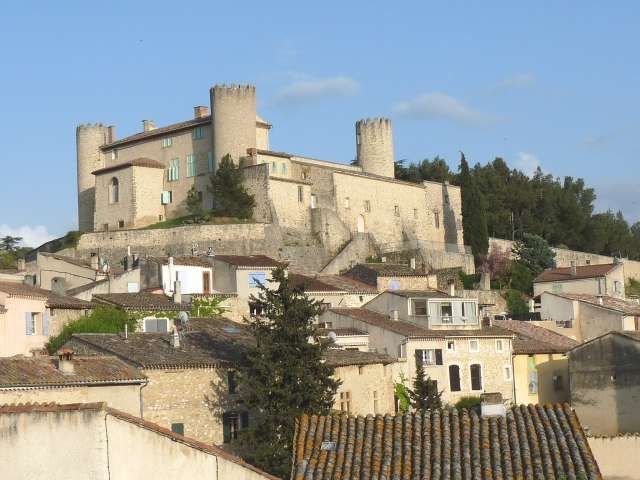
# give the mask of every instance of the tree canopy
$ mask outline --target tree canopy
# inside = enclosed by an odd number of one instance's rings
[[[219,166],[215,174],[211,176],[209,190],[212,194],[213,198],[213,214],[219,216],[225,216],[246,219],[251,217],[255,206],[255,197],[247,192],[242,183],[242,173],[240,169],[233,161],[230,155],[226,155],[221,161]]]

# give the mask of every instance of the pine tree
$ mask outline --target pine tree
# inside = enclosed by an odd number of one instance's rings
[[[263,314],[248,320],[249,327],[256,340],[256,345],[247,352],[246,361],[240,368],[240,394],[245,405],[252,414],[252,424],[239,437],[240,454],[249,462],[275,475],[285,478],[289,477],[291,465],[291,450],[296,419],[303,413],[326,414],[330,411],[339,382],[332,379],[333,369],[325,364],[322,357],[328,345],[309,341],[314,335],[313,318],[320,313],[320,303],[307,297],[302,288],[290,286],[283,267],[273,270],[272,278],[277,287],[260,285],[260,296],[252,298],[253,307]]]
[[[421,362],[417,362],[416,376],[413,383],[413,389],[409,391],[411,406],[416,410],[430,410],[443,408],[441,399],[442,391],[438,391],[437,385],[437,381],[430,379],[430,377],[425,374],[423,366]]]
[[[486,215],[484,201],[482,194],[474,178],[471,174],[464,153],[461,152],[460,171],[458,179],[461,190],[464,244],[471,246],[473,255],[479,260],[483,256],[487,254],[489,245]]]
[[[254,196],[248,193],[242,183],[242,173],[238,166],[235,165],[230,155],[226,155],[222,160],[215,174],[211,176],[209,190],[213,196],[213,207],[212,212],[218,216],[224,216],[235,217],[246,219],[251,217],[255,206],[255,201]]]

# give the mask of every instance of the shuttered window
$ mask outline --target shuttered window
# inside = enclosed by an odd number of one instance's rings
[[[207,152],[207,160],[208,172],[211,173],[214,171],[214,164],[213,159],[212,152]]]
[[[165,318],[152,318],[144,320],[144,332],[168,332],[168,320]]]
[[[450,391],[456,392],[461,390],[460,373],[460,369],[458,365],[449,365],[449,371]]]
[[[415,350],[416,364],[417,366],[421,365],[425,366],[434,365],[443,365],[442,349],[419,349]]]
[[[196,174],[196,159],[195,154],[188,154],[186,158],[187,164],[187,177],[194,177]]]
[[[36,334],[35,329],[35,321],[34,314],[31,312],[25,312],[25,334],[30,336]]]
[[[170,161],[170,165],[168,171],[168,181],[175,181],[179,180],[180,176],[180,162],[179,158],[175,158]]]
[[[482,380],[481,365],[477,364],[473,364],[470,366],[471,384],[471,390],[482,390]]]
[[[43,314],[42,329],[44,337],[49,335],[49,312],[45,311]]]

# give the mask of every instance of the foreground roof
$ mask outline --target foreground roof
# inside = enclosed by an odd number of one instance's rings
[[[395,361],[390,355],[373,352],[364,352],[353,350],[347,350],[336,348],[330,348],[325,351],[324,357],[327,364],[333,367],[370,365],[375,364],[381,364],[386,365],[394,362]]]
[[[377,294],[378,292],[374,286],[344,275],[319,275],[317,278],[324,283],[332,286],[337,289],[353,294]]]
[[[146,382],[146,377],[135,368],[114,357],[95,356],[91,357],[75,357],[71,360],[74,366],[74,374],[64,374],[57,367],[57,360],[49,357],[22,357],[0,358],[0,390],[24,388],[76,386],[93,386],[117,384],[138,384]]]
[[[412,268],[409,265],[403,264],[381,263],[363,263],[355,265],[344,275],[374,286],[377,284],[377,276],[386,277],[390,276],[395,277],[403,277],[426,276],[429,274]]]
[[[575,276],[571,272],[572,268],[570,267],[555,268],[546,270],[539,274],[534,280],[535,283],[544,282],[563,281],[601,277],[606,275],[621,264],[610,264],[588,265],[574,267],[577,270]]]
[[[513,337],[513,333],[498,326],[486,326],[476,329],[428,329],[409,322],[392,320],[386,315],[364,308],[330,308],[329,311],[358,320],[373,326],[379,327],[392,332],[409,337],[420,338],[442,338],[465,337],[500,337],[505,338]]]
[[[531,324],[530,322],[513,320],[494,320],[493,324],[497,326],[513,332],[515,336],[513,343],[513,350],[515,354],[561,353],[565,353],[579,343],[575,340],[546,328]]]
[[[263,255],[249,255],[245,256],[239,255],[215,255],[215,259],[238,267],[251,268],[275,268],[280,266],[284,266],[284,264],[270,257]]]
[[[310,293],[323,292],[321,293],[336,292],[341,292],[343,290],[331,284],[327,283],[316,277],[293,273],[289,272],[288,279],[291,286],[295,288],[296,287],[303,288],[305,292]]]
[[[163,163],[159,161],[153,159],[147,158],[138,158],[112,165],[93,171],[92,174],[96,175],[103,174],[109,172],[131,167],[139,167],[159,169],[164,169],[165,167]]]
[[[477,414],[463,410],[441,410],[417,414],[357,417],[342,415],[316,416],[303,416],[297,420],[294,442],[294,462],[292,479],[329,478],[336,480],[380,478],[393,479],[513,479],[602,478],[577,417],[567,404],[515,407],[507,411],[506,417],[480,418]]]
[[[545,292],[553,295],[571,300],[575,300],[622,313],[629,315],[640,315],[640,305],[635,301],[612,297],[610,296],[601,296],[585,294],[557,293]],[[602,300],[602,304],[599,303],[600,299]]]
[[[51,308],[76,309],[87,309],[92,308],[92,303],[69,296],[56,294],[50,291],[39,288],[19,282],[0,281],[0,291],[5,293],[12,297],[17,297],[38,299],[45,300],[46,305]]]
[[[95,294],[91,297],[95,302],[112,305],[128,311],[178,311],[186,308],[184,305],[175,303],[169,298],[163,294],[157,294],[146,292],[140,292],[136,293],[121,293],[99,294]]]

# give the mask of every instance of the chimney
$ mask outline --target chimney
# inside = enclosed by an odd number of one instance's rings
[[[57,352],[58,358],[58,367],[59,371],[66,375],[70,375],[74,374],[74,364],[72,359],[73,357],[73,351],[67,348],[63,348]]]
[[[499,417],[497,416],[506,417],[506,408],[503,402],[501,393],[497,392],[495,393],[484,393],[480,395],[481,403],[481,416],[484,417]]]
[[[99,270],[99,258],[97,254],[95,253],[91,253],[90,262],[91,269],[96,271]]]
[[[396,309],[392,310],[391,309],[390,316],[391,320],[396,321],[398,321],[398,310],[394,310]]]
[[[171,339],[171,344],[173,348],[179,348],[180,346],[180,339],[179,334],[177,330],[174,330]]]
[[[149,132],[156,129],[156,128],[155,124],[153,120],[142,120],[143,126],[143,132]]]
[[[571,274],[572,276],[576,276],[577,274],[577,268],[575,264],[575,261],[571,261]]]
[[[199,119],[205,117],[209,115],[209,107],[207,106],[195,106],[194,109],[194,117],[195,119]]]
[[[111,143],[115,141],[116,139],[116,133],[115,126],[112,125],[107,127],[107,143]]]
[[[416,261],[415,257],[412,257],[410,260],[410,268],[413,270],[417,269],[416,268]]]
[[[455,297],[456,295],[455,282],[451,282],[449,285],[449,294],[451,297]]]
[[[602,295],[598,295],[597,297],[597,301],[598,305],[603,305],[603,297]]]
[[[23,272],[26,271],[26,260],[23,258],[19,258],[17,261],[17,268],[19,272]]]
[[[183,303],[182,302],[181,287],[181,282],[177,279],[174,283],[174,288],[173,299],[174,303],[179,304]]]

